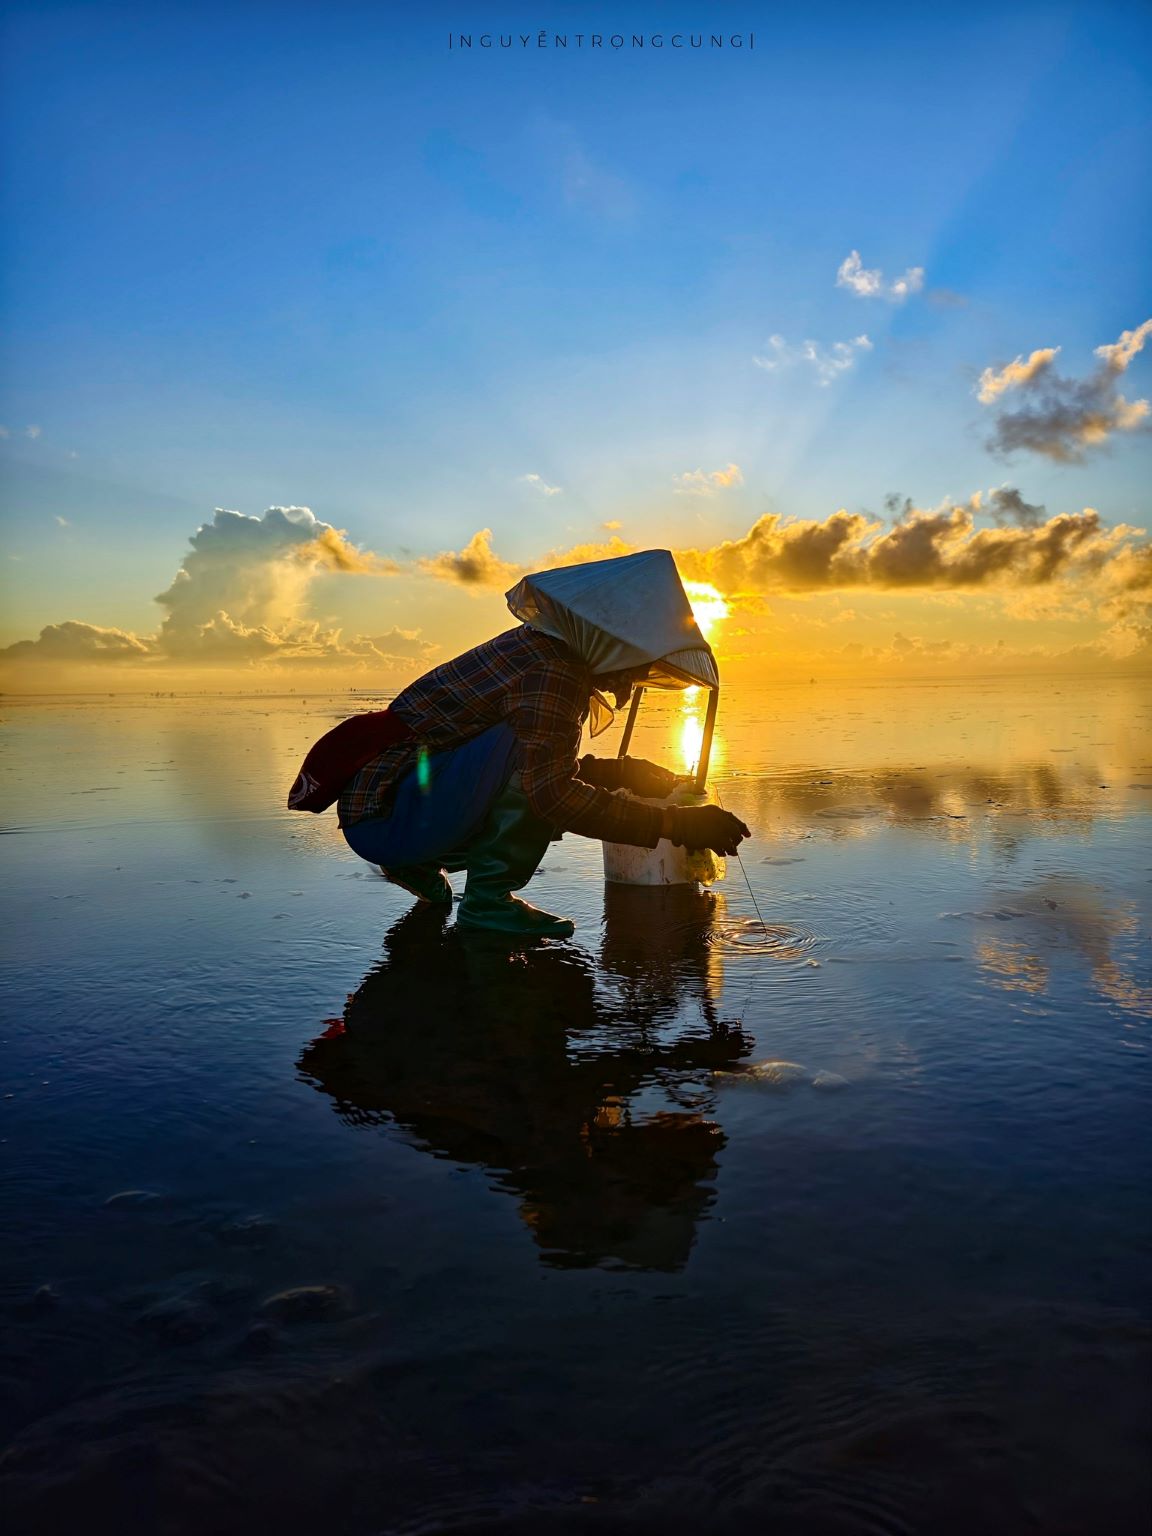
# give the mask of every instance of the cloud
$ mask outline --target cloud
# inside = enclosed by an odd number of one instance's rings
[[[7,440],[10,436],[10,429],[6,426],[0,424],[0,440]]]
[[[836,286],[847,288],[861,298],[881,298],[893,303],[900,303],[923,288],[924,267],[909,267],[902,276],[886,284],[881,269],[863,269],[860,253],[853,249],[838,268]]]
[[[919,636],[910,638],[898,631],[892,637],[891,648],[895,653],[906,656],[910,654],[939,654],[949,651],[954,643],[950,640],[925,641]]]
[[[926,292],[925,297],[930,304],[939,309],[957,309],[966,307],[969,301],[965,296],[947,288],[933,288]]]
[[[46,626],[36,640],[23,640],[0,650],[0,657],[11,662],[80,663],[149,663],[157,667],[175,662],[227,666],[237,663],[271,662],[315,665],[367,662],[390,670],[431,661],[439,647],[420,638],[419,632],[395,628],[380,635],[343,639],[341,630],[324,630],[316,622],[303,622],[277,630],[266,626],[244,626],[222,611],[200,626],[194,651],[172,652],[160,636],[138,636],[122,630],[73,621]]]
[[[522,573],[522,568],[501,559],[491,548],[492,533],[491,529],[480,529],[459,552],[447,551],[419,561],[419,568],[438,579],[476,588],[510,586]]]
[[[1031,525],[977,529],[974,517],[981,503],[978,494],[961,506],[948,502],[928,511],[905,504],[895,525],[886,530],[863,514],[839,510],[822,521],[785,519],[778,514],[763,515],[744,536],[707,549],[679,551],[677,560],[686,577],[712,582],[726,596],[850,589],[970,591],[988,587],[1042,586],[1067,578],[1104,579],[1127,556],[1131,581],[1137,585],[1145,580],[1147,554],[1138,556],[1140,531],[1125,525],[1107,529],[1094,509],[1062,514]],[[1002,517],[1020,510],[1011,495],[1001,498]]]
[[[546,497],[550,497],[562,494],[562,488],[558,486],[553,486],[546,483],[541,476],[535,473],[529,473],[519,477],[521,482],[531,485]]]
[[[614,535],[607,542],[589,542],[571,547],[566,550],[551,550],[538,563],[534,568],[541,570],[576,564],[583,564],[623,556],[634,552],[637,547]]]
[[[343,532],[319,520],[305,507],[273,507],[257,518],[221,509],[191,537],[190,547],[171,585],[155,599],[166,610],[159,634],[160,649],[172,657],[192,658],[217,653],[224,646],[250,654],[271,654],[285,644],[301,622],[307,592],[316,576],[324,571],[374,575],[395,574],[399,567],[351,544]]]
[[[1056,347],[1034,350],[1026,360],[1021,356],[998,370],[988,366],[982,371],[979,382],[978,399],[985,404],[991,404],[1007,390],[1032,383],[1049,368],[1061,349]]]
[[[55,515],[54,520],[59,527],[66,528],[72,526],[69,520],[59,515]]]
[[[1152,546],[1143,544],[1128,543],[1119,548],[1106,573],[1109,587],[1116,592],[1152,592]]]
[[[775,513],[762,516],[740,539],[725,541],[709,549],[677,552],[679,568],[690,578],[712,583],[727,596],[743,596],[773,589],[799,591],[860,584],[855,572],[862,540],[881,526],[862,515],[839,511],[823,521],[790,521]]]
[[[1152,627],[1152,545],[1128,543],[1118,549],[1100,573],[1099,614],[1125,628],[1133,626]]]
[[[707,547],[673,551],[685,580],[706,582],[747,611],[762,610],[767,598],[855,591],[933,593],[937,602],[972,602],[974,594],[987,593],[1015,617],[1088,620],[1110,625],[1107,654],[1135,667],[1144,664],[1151,624],[1152,548],[1141,530],[1124,524],[1108,527],[1093,508],[1050,516],[1011,485],[923,509],[898,495],[886,498],[887,519],[841,509],[822,519],[791,519],[775,512],[761,517],[742,536]],[[157,633],[145,636],[73,620],[45,627],[37,638],[19,641],[1,653],[7,661],[130,664],[159,668],[180,664],[227,665],[365,666],[389,670],[429,664],[437,648],[409,628],[347,638],[339,628],[325,628],[305,611],[310,585],[320,573],[382,573],[398,567],[351,544],[345,535],[303,508],[271,508],[259,518],[221,511],[195,533],[175,579],[157,599],[165,615]],[[507,589],[527,568],[542,569],[618,557],[636,548],[618,536],[550,551],[525,568],[502,559],[492,548],[492,531],[481,528],[464,547],[415,562],[410,568],[477,590]],[[905,637],[889,646],[893,655],[927,651]]]
[[[912,675],[953,672],[962,667],[967,674],[1024,673],[1065,675],[1119,667],[1126,672],[1144,671],[1152,660],[1147,633],[1115,626],[1092,641],[1071,646],[1047,645],[1013,646],[1001,638],[992,643],[945,639],[932,639],[895,632],[888,644],[869,644],[858,641],[811,653],[810,660],[818,666],[828,663],[850,664],[852,672],[858,675],[864,662],[871,668],[899,670]]]
[[[988,511],[999,526],[1014,525],[1026,528],[1035,528],[1043,521],[1046,509],[1043,504],[1028,504],[1018,490],[1008,486],[993,489],[988,496]]]
[[[419,630],[410,630],[394,627],[383,633],[375,636],[358,638],[354,645],[363,645],[371,648],[376,654],[394,661],[422,660],[439,649],[436,644],[423,640]]]
[[[561,550],[551,550],[528,566],[521,566],[502,560],[491,547],[492,530],[482,529],[475,534],[462,551],[445,552],[418,562],[418,568],[439,579],[457,583],[471,588],[505,590],[529,570],[542,570],[618,557],[634,552],[635,547],[615,535],[603,542],[589,542]]]
[[[808,364],[814,369],[821,385],[826,386],[853,366],[858,352],[872,351],[873,345],[867,335],[863,334],[848,342],[836,342],[826,349],[813,340],[805,340],[797,345],[789,344],[781,335],[775,334],[768,338],[773,356],[754,355],[753,362],[767,371],[779,371],[798,363]]]
[[[217,664],[273,660],[317,663],[367,659],[387,665],[430,655],[432,648],[413,631],[393,630],[382,636],[344,639],[339,629],[325,629],[303,614],[308,590],[317,575],[328,572],[381,575],[394,573],[399,567],[351,544],[346,535],[301,507],[275,507],[256,518],[221,509],[191,537],[189,549],[171,585],[155,599],[165,612],[157,634],[141,637],[122,630],[73,621],[47,626],[36,640],[19,641],[1,653],[8,659],[66,662],[116,661]]]
[[[614,531],[618,530],[623,526],[620,520],[614,519],[604,521],[601,525],[606,531]]]
[[[1112,626],[1101,639],[1100,646],[1108,655],[1122,661],[1152,663],[1152,622],[1133,623],[1121,622]]]
[[[274,662],[282,664],[337,665],[366,661],[391,668],[429,659],[438,647],[419,638],[419,632],[395,629],[378,636],[359,636],[346,640],[340,628],[326,630],[317,622],[303,620],[276,628],[266,625],[249,626],[239,622],[223,611],[199,627],[194,653],[182,652],[174,656],[161,635],[156,652],[166,659],[191,660],[208,664],[227,665],[237,662]]]
[[[725,469],[704,472],[700,469],[684,472],[674,477],[676,484],[675,494],[713,497],[718,491],[741,487],[744,483],[744,478],[738,465],[730,462]]]
[[[0,650],[0,656],[12,661],[89,662],[139,661],[155,654],[153,642],[117,628],[96,626],[78,621],[66,621],[44,627],[36,640],[19,641]]]
[[[42,434],[42,429],[39,425],[31,424],[24,428],[24,435],[31,440],[37,440]]]
[[[1060,348],[1043,348],[999,368],[985,368],[980,377],[977,395],[982,404],[998,406],[999,413],[988,445],[992,451],[1007,454],[1023,449],[1062,462],[1082,462],[1090,451],[1102,447],[1114,433],[1145,430],[1152,424],[1152,408],[1146,398],[1129,402],[1118,389],[1118,381],[1152,334],[1152,318],[1134,330],[1123,332],[1118,341],[1094,349],[1101,364],[1082,380],[1059,375],[1052,366]],[[1005,396],[1023,401],[1016,410],[1005,409]]]
[[[1095,349],[1095,354],[1103,359],[1106,367],[1111,371],[1117,374],[1124,372],[1133,359],[1142,349],[1147,339],[1152,333],[1152,319],[1148,319],[1133,331],[1124,331],[1116,343],[1101,345]]]

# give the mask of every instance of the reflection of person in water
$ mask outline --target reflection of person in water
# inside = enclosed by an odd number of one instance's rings
[[[688,888],[667,892],[682,925],[653,924],[651,906],[639,927],[627,912],[609,913],[604,949],[606,979],[624,983],[625,1007],[614,1006],[586,957],[577,951],[536,948],[514,952],[444,929],[444,910],[418,904],[389,931],[384,957],[349,998],[343,1016],[305,1051],[299,1064],[304,1075],[332,1097],[340,1117],[352,1125],[398,1124],[432,1154],[479,1165],[497,1174],[497,1187],[519,1196],[520,1213],[549,1264],[570,1267],[609,1262],[643,1268],[674,1269],[685,1263],[697,1221],[711,1204],[717,1154],[726,1138],[704,1112],[711,1104],[711,1072],[729,1068],[752,1048],[748,1036],[716,1019],[699,922],[713,899]],[[673,1033],[678,991],[700,1002],[705,1023]],[[644,1027],[630,1022],[637,990],[645,995]],[[661,1094],[668,1107],[641,1108],[636,1099]]]
[[[717,1001],[722,977],[721,953],[709,942],[708,934],[716,925],[717,908],[723,909],[723,897],[710,890],[700,890],[695,884],[661,887],[640,887],[608,882],[605,886],[605,924],[601,958],[603,971],[616,979],[630,1020],[659,1024],[678,1015],[686,998],[695,998],[708,1029],[718,1029]]]

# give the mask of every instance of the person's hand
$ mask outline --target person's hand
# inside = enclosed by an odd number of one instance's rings
[[[664,812],[664,835],[674,844],[690,849],[709,848],[718,853],[730,855],[737,853],[741,839],[751,836],[750,829],[735,815],[715,805],[669,807]]]
[[[640,758],[625,757],[620,760],[620,786],[640,798],[665,798],[676,786],[677,776],[669,770]]]

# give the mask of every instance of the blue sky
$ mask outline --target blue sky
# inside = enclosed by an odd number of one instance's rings
[[[928,506],[1009,480],[1050,512],[1094,506],[1110,521],[1147,521],[1148,440],[1129,433],[1078,464],[992,457],[974,386],[982,369],[1052,345],[1071,374],[1151,312],[1149,61],[1152,15],[1145,5],[896,5],[424,7],[365,4],[39,4],[7,7],[3,280],[6,338],[0,393],[10,588],[5,640],[67,617],[148,630],[190,533],[220,505],[256,515],[272,504],[303,505],[382,555],[459,548],[482,526],[512,561],[591,538],[611,519],[638,541],[703,544],[742,533],[763,510],[821,519],[839,507],[879,511],[889,491]],[[719,31],[755,34],[755,49],[576,51],[574,34]],[[772,372],[756,365],[773,335],[828,347],[866,333],[872,345],[827,385],[803,364]],[[922,266],[924,290],[900,304],[860,297],[835,281],[850,250],[890,278]],[[723,496],[677,496],[677,475],[738,463],[744,484]],[[448,32],[532,33],[529,49],[448,51]],[[1148,352],[1124,381],[1130,399],[1152,387]],[[422,622],[459,599],[448,589],[419,598]],[[568,51],[534,46],[540,24],[571,37]],[[403,623],[405,592],[393,588],[386,601]],[[525,474],[563,489],[549,498]]]

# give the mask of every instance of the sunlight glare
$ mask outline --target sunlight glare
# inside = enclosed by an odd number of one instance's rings
[[[712,584],[692,581],[685,581],[684,587],[699,629],[706,639],[710,639],[712,630],[729,615],[729,607],[725,599]]]
[[[694,772],[698,765],[703,741],[703,721],[698,713],[689,713],[685,708],[680,726],[679,741],[682,768],[683,772]]]
[[[694,772],[698,765],[703,739],[703,723],[702,708],[705,692],[701,687],[694,686],[685,690],[681,696],[678,746],[683,772]]]

